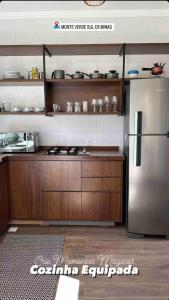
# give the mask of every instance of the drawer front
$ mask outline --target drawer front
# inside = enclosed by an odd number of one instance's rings
[[[43,211],[44,219],[47,220],[80,220],[81,218],[81,193],[79,192],[43,192],[42,195]]]
[[[82,162],[82,177],[121,177],[122,175],[122,162],[118,161],[88,161],[86,162]]]
[[[66,161],[68,162],[60,161],[49,161],[47,162],[42,162],[41,169],[42,167],[41,177],[42,175],[42,191],[80,191],[81,189],[81,164],[80,162],[76,162]]]
[[[108,193],[88,192],[83,192],[82,195],[82,220],[87,221],[116,221],[120,222],[122,218],[121,207],[121,197],[120,193]]]
[[[92,191],[109,192],[120,192],[121,188],[121,179],[119,178],[82,178],[82,191]]]

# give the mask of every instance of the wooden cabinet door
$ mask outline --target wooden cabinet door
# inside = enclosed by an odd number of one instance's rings
[[[118,161],[85,161],[87,162],[82,162],[82,177],[121,177],[122,175],[122,162]]]
[[[44,216],[43,216],[45,220],[62,220],[66,221],[68,220],[72,220],[76,221],[81,219],[81,193],[79,192],[43,192],[42,194],[43,204]]]
[[[40,219],[41,217],[40,191],[40,181],[39,183],[40,167],[39,162],[33,161],[11,161],[9,164],[9,172],[10,194],[10,214],[12,220],[23,220]]]
[[[82,195],[82,220],[87,221],[112,221],[116,222],[121,221],[122,216],[121,209],[121,197],[119,193],[89,192],[83,192]]]
[[[8,163],[6,162],[0,164],[0,234],[3,230],[4,231],[8,224],[9,220],[9,199],[8,194],[9,190],[8,181]]]
[[[81,162],[65,161],[43,161],[41,164],[42,187],[43,192],[44,191],[81,191]]]
[[[121,179],[119,178],[83,178],[82,181],[82,191],[92,191],[109,192],[119,192],[121,188]]]

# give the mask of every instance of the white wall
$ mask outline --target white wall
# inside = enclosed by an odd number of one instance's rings
[[[0,20],[0,44],[31,44],[54,43],[99,43],[132,42],[169,42],[169,17],[153,17],[129,18],[113,18],[99,19],[93,18],[92,20],[86,19],[59,18],[59,21],[72,21],[76,22],[85,20],[94,22],[103,21],[109,22],[110,21],[115,23],[115,32],[103,33],[88,32],[82,33],[76,32],[69,33],[55,32],[52,28],[55,19],[44,19],[12,20],[12,22],[8,20]],[[91,145],[119,145],[122,149],[123,145],[122,137],[123,129],[123,117],[109,116],[57,116],[52,118],[48,118],[43,116],[0,116],[0,131],[19,130],[35,130],[39,131],[41,145],[51,145],[55,144],[66,145],[84,145],[88,139]],[[53,69],[66,69],[66,71],[71,73],[77,70],[82,70],[86,72],[90,72],[98,68],[101,71],[106,71],[115,68],[121,73],[121,59],[116,56],[109,57],[99,56],[90,57],[88,56],[78,57],[54,57],[47,60],[48,66],[48,77]],[[34,88],[30,87],[14,88],[5,87],[0,89],[0,103],[5,100],[14,101],[16,104],[21,103],[27,104],[30,99],[31,105],[43,104],[43,87],[38,87]],[[28,57],[2,58],[1,56],[0,61],[0,78],[4,70],[15,69],[21,71],[25,76],[32,66],[37,66],[42,70],[42,59],[39,57]],[[141,70],[142,66],[151,66],[153,62],[168,62],[168,56],[161,56],[157,57],[151,56],[128,56],[126,69],[133,68],[137,68]],[[168,74],[168,67],[165,72]]]

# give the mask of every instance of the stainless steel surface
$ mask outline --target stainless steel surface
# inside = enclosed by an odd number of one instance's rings
[[[7,132],[5,133],[0,133],[0,151],[1,153],[24,152],[34,152],[38,150],[39,148],[38,137],[38,133],[36,132]]]
[[[133,149],[135,136],[129,138],[129,149],[130,147],[129,156],[129,204],[128,208],[129,212],[128,221],[128,231],[133,233],[165,235],[169,235],[169,162],[168,158],[169,148],[169,139],[164,136],[155,136],[151,137],[147,136],[142,136],[142,162],[140,167],[135,167],[133,161]]]
[[[166,133],[169,129],[169,78],[153,78],[155,79],[150,79],[132,80],[130,84],[130,106],[129,129],[129,133],[132,134],[134,133],[134,124],[135,124],[134,120],[136,111],[143,111],[142,118],[142,134],[161,134]]]
[[[165,135],[169,130],[169,79],[165,78],[154,78],[156,79],[132,80],[130,87],[130,101],[127,97],[129,103],[125,106],[130,108],[127,112],[125,118],[129,123],[129,136],[127,139],[125,131],[125,151],[128,158],[127,164],[128,168],[127,178],[128,186],[128,232],[138,234],[169,235],[169,162],[168,158],[169,148],[169,138]],[[142,112],[142,118],[141,116],[140,112]]]

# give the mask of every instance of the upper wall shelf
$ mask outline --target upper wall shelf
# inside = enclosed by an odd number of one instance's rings
[[[47,49],[49,50],[52,55],[62,56],[81,55],[119,55],[121,49],[123,45],[124,44],[66,44],[64,45],[46,45]]]
[[[44,84],[44,80],[25,80],[27,79],[22,80],[18,79],[19,80],[0,80],[0,86],[43,86]]]
[[[48,44],[46,47],[52,55],[64,56],[79,55],[119,55],[120,51],[122,55],[123,43],[115,44],[68,44],[56,45],[58,44],[52,45]],[[127,43],[125,49],[125,55],[158,54],[169,54],[169,43]],[[39,56],[43,55],[43,45],[0,45],[0,56]]]
[[[0,45],[0,56],[41,56],[43,53],[43,49],[42,45]]]
[[[169,54],[169,43],[128,43],[130,44],[126,44],[125,54],[128,55],[142,55],[150,54],[148,55],[161,54]]]

